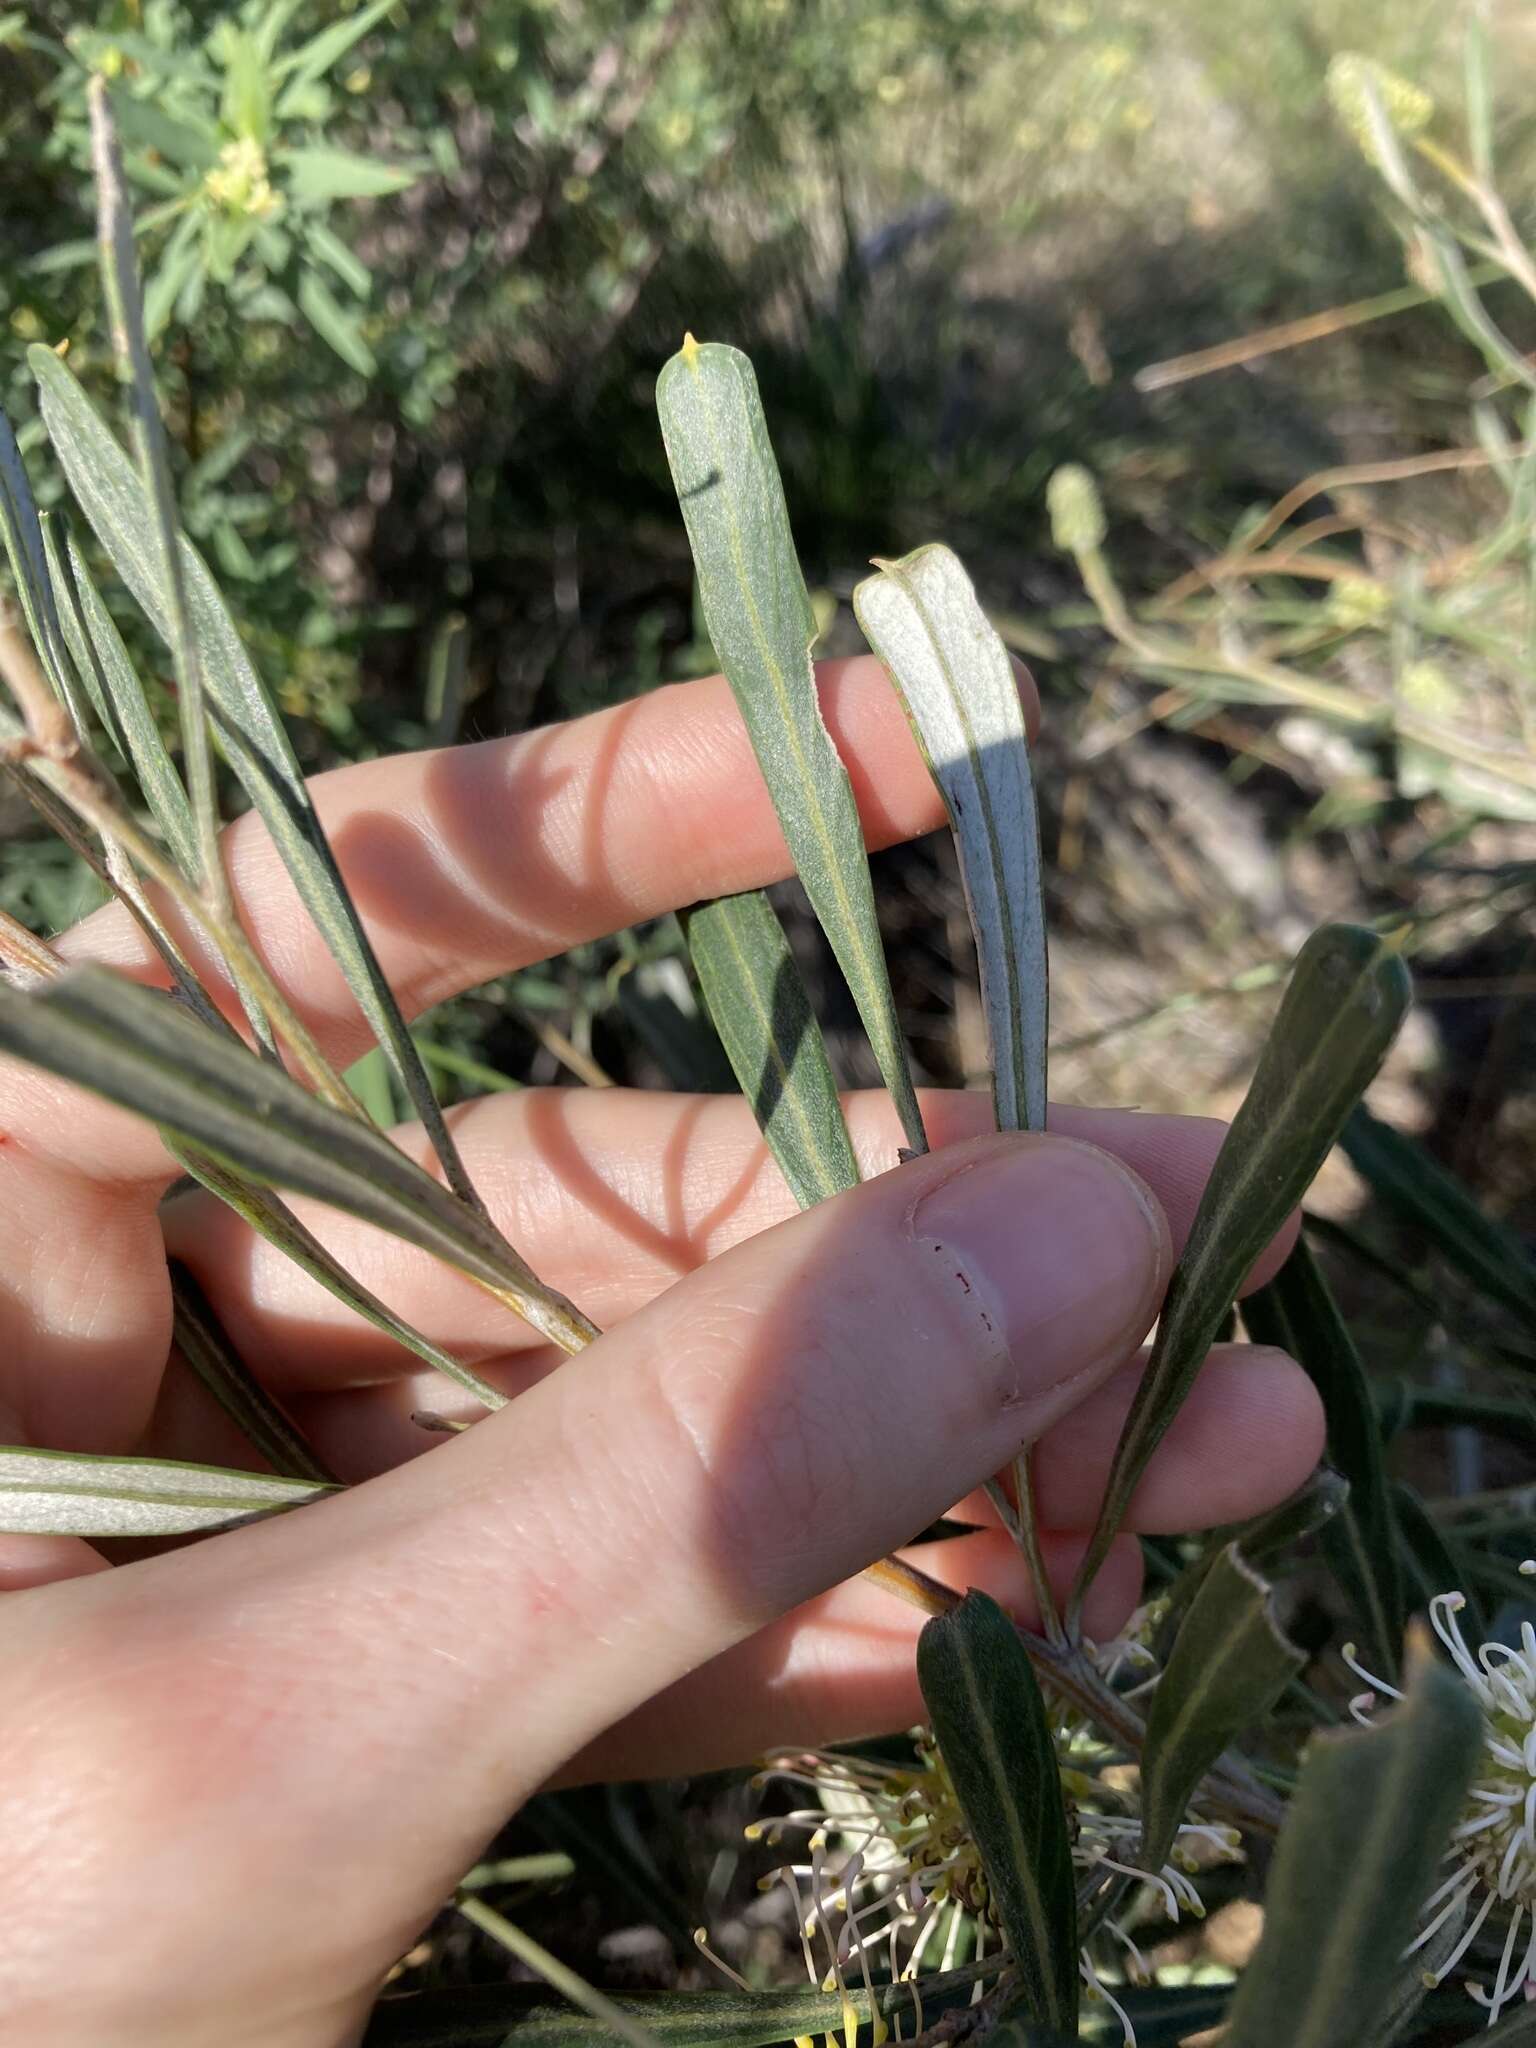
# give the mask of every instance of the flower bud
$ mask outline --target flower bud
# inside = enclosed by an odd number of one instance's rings
[[[1102,545],[1107,529],[1099,494],[1092,473],[1081,465],[1067,464],[1053,472],[1047,487],[1047,502],[1055,545],[1063,551],[1076,555],[1094,551]]]

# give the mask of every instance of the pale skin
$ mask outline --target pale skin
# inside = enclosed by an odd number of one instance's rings
[[[193,1268],[238,1345],[354,1488],[330,1502],[162,1555],[112,1567],[78,1539],[0,1537],[6,1628],[0,1670],[0,2040],[40,2048],[343,2048],[358,2038],[380,1981],[519,1802],[553,1778],[676,1772],[911,1723],[920,1713],[912,1650],[922,1616],[855,1574],[958,1502],[976,1533],[921,1549],[924,1568],[953,1586],[982,1585],[1028,1622],[1038,1613],[1025,1570],[974,1490],[1027,1442],[1036,1449],[1048,1569],[1064,1586],[1082,1547],[1150,1324],[1222,1132],[1208,1121],[1064,1108],[1041,1137],[994,1137],[984,1095],[927,1097],[933,1155],[892,1172],[900,1133],[883,1099],[848,1105],[866,1184],[798,1217],[739,1100],[539,1090],[470,1104],[453,1121],[472,1173],[516,1246],[607,1333],[576,1361],[555,1357],[476,1289],[364,1227],[300,1204],[314,1225],[388,1302],[517,1397],[460,1437],[425,1437],[412,1411],[456,1409],[455,1391],[352,1318],[201,1194],[161,1203],[175,1169],[149,1128],[28,1068],[0,1068],[0,1437],[15,1442],[239,1462],[241,1445],[168,1353],[167,1245]],[[788,859],[727,688],[712,678],[525,738],[339,770],[315,787],[343,867],[406,1011],[663,910],[783,876]],[[1130,1521],[1144,1532],[1204,1528],[1283,1499],[1319,1457],[1322,1423],[1310,1383],[1278,1352],[1231,1346],[1214,1355],[1136,1494]],[[864,660],[824,667],[821,694],[875,846],[937,827],[939,806],[883,676]],[[225,843],[248,930],[338,1066],[365,1047],[355,1009],[258,827],[242,821]],[[114,908],[66,935],[60,950],[150,975],[142,940]],[[1137,1600],[1138,1554],[1123,1538],[1089,1596],[1089,1632],[1113,1634]]]

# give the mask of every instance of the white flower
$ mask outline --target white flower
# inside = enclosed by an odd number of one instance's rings
[[[813,1801],[796,1812],[748,1827],[748,1838],[777,1843],[792,1833],[805,1837],[804,1859],[781,1867],[763,1886],[782,1883],[792,1895],[810,1981],[844,1997],[844,2034],[850,2048],[857,2034],[849,1990],[872,1987],[870,1957],[878,1954],[891,1982],[953,1967],[963,1928],[974,1927],[973,1961],[1002,1946],[986,1875],[942,1755],[930,1729],[914,1730],[917,1759],[908,1766],[827,1751],[780,1757],[758,1780],[804,1787]],[[1078,1966],[1090,1997],[1103,1999],[1119,2018],[1125,2043],[1134,2048],[1132,2024],[1103,1979],[1105,1971],[1131,1982],[1146,1981],[1151,1974],[1128,1929],[1138,1906],[1154,1899],[1172,1921],[1205,1911],[1190,1876],[1199,1866],[1190,1851],[1199,1846],[1206,1860],[1234,1858],[1238,1837],[1226,1827],[1191,1822],[1181,1826],[1173,1861],[1152,1873],[1135,1864],[1141,1824],[1133,1805],[1133,1779],[1101,1745],[1090,1751],[1081,1726],[1069,1723],[1059,1737],[1063,1787],[1073,1828],[1072,1862],[1085,1875],[1102,1872],[1129,1880],[1132,1888],[1118,1915],[1106,1914],[1093,1937],[1099,1959],[1085,1945]],[[877,2016],[875,2043],[890,2038]]]
[[[1433,1628],[1484,1712],[1484,1756],[1448,1851],[1451,1873],[1424,1905],[1424,1924],[1406,1954],[1413,1955],[1459,1924],[1462,1929],[1450,1953],[1425,1979],[1433,1987],[1454,1971],[1490,1918],[1509,1917],[1493,1989],[1474,1983],[1467,1986],[1472,1997],[1487,2008],[1491,2027],[1504,2007],[1522,1996],[1536,1999],[1536,1628],[1522,1623],[1519,1648],[1493,1641],[1470,1650],[1457,1618],[1466,1605],[1465,1595],[1453,1590],[1435,1597],[1429,1611]],[[1401,1699],[1398,1690],[1367,1673],[1346,1645],[1345,1662],[1371,1689],[1351,1702],[1353,1718],[1367,1725],[1379,1692]],[[1536,1560],[1519,1567],[1527,1576],[1536,1571]]]

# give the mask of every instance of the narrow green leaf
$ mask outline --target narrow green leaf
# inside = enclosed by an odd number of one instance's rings
[[[1103,1562],[1136,1485],[1192,1384],[1247,1272],[1307,1188],[1338,1136],[1343,1121],[1380,1065],[1412,998],[1408,974],[1396,948],[1365,929],[1334,924],[1316,931],[1300,951],[1245,1101],[1237,1112],[1205,1188],[1185,1249],[1166,1296],[1149,1365],[1142,1377],[1114,1457],[1103,1506],[1074,1590],[1073,1613],[1080,1611],[1082,1593]]]
[[[468,625],[463,613],[449,612],[433,632],[423,712],[429,746],[449,746],[458,738],[468,693]]]
[[[63,639],[75,671],[101,727],[124,760],[129,760],[127,739],[106,684],[104,671],[85,625],[82,604],[68,552],[67,514],[55,511],[43,516],[40,523],[49,583]],[[76,721],[81,738],[88,739],[90,730],[88,722]]]
[[[0,1529],[14,1533],[146,1538],[215,1531],[282,1512],[340,1490],[333,1485],[156,1459],[111,1457],[0,1446]]]
[[[1167,1609],[1158,1628],[1155,1645],[1160,1663],[1165,1663],[1180,1626],[1206,1579],[1229,1545],[1235,1542],[1245,1561],[1261,1574],[1282,1563],[1300,1542],[1320,1530],[1326,1530],[1347,1504],[1351,1490],[1345,1478],[1324,1464],[1289,1499],[1258,1517],[1213,1531],[1207,1538],[1201,1553],[1175,1580],[1167,1596]]]
[[[912,1150],[927,1149],[884,959],[863,837],[850,781],[821,716],[810,654],[818,629],[795,554],[785,501],[751,364],[738,350],[719,344],[698,345],[690,338],[661,371],[656,403],[673,478],[687,528],[708,633],[738,703],[798,872],[847,980]]]
[[[333,148],[284,149],[274,154],[274,166],[281,172],[288,195],[300,206],[325,205],[337,200],[379,197],[397,193],[416,183],[418,168],[391,165],[345,150]]]
[[[1012,659],[983,612],[965,570],[949,549],[934,544],[894,562],[878,561],[881,574],[859,583],[853,596],[854,614],[895,685],[948,812],[976,943],[991,1055],[995,1115],[999,1130],[1044,1129],[1046,1115],[1047,966],[1038,823],[1023,714]]]
[[[1431,1157],[1418,1142],[1401,1134],[1360,1106],[1352,1113],[1343,1130],[1342,1145],[1352,1164],[1386,1206],[1417,1231],[1476,1287],[1516,1315],[1528,1331],[1536,1334],[1536,1260],[1516,1233],[1480,1209],[1463,1183]]]
[[[301,273],[296,294],[297,305],[316,332],[349,367],[366,377],[371,377],[377,369],[377,360],[365,338],[357,314],[342,306],[316,267],[306,266]]]
[[[153,342],[161,334],[190,278],[205,260],[202,248],[203,220],[198,210],[189,210],[178,224],[161,253],[145,284],[143,306],[144,327],[147,338]]]
[[[179,775],[161,734],[141,681],[114,620],[93,584],[83,558],[71,539],[66,546],[51,545],[50,559],[55,568],[55,581],[65,600],[61,608],[65,634],[94,698],[99,695],[101,719],[134,771],[142,796],[178,866],[191,880],[197,873],[197,839],[191,809]],[[51,522],[45,538],[54,544]]]
[[[772,1152],[802,1209],[858,1183],[859,1172],[821,1034],[782,927],[766,895],[753,892],[719,901],[689,913],[683,921],[691,955],[712,1018],[733,1069]]]
[[[221,746],[260,814],[308,911],[327,942],[375,1036],[388,1050],[402,1084],[442,1163],[450,1186],[469,1204],[476,1198],[390,986],[344,885],[281,719],[254,668],[206,566],[183,536],[181,547],[192,623]],[[61,360],[47,349],[33,349],[28,357],[38,382],[44,420],[71,488],[118,572],[156,630],[167,640],[171,629],[152,538],[152,513],[132,466]]]
[[[146,337],[130,207],[105,78],[97,76],[88,89],[103,293],[110,316],[118,378],[128,401],[144,496],[150,508],[154,566],[167,622],[166,638],[173,655],[185,777],[197,844],[196,879],[214,903],[228,898],[219,845],[218,791],[205,699],[202,653],[191,616],[173,480]]]
[[[379,23],[395,4],[397,0],[370,0],[368,4],[345,18],[329,25],[287,55],[272,62],[273,82],[310,83],[323,77],[356,43]]]
[[[1070,2034],[1076,2028],[1078,1983],[1075,1882],[1057,1758],[1037,1680],[1016,1628],[990,1597],[972,1590],[958,1606],[924,1625],[917,1652],[918,1679],[935,1733],[984,1864],[995,1910],[1017,1974],[1021,2005],[1042,2025]]]
[[[1492,178],[1494,161],[1493,140],[1494,121],[1489,38],[1486,22],[1478,10],[1472,9],[1469,15],[1465,37],[1464,62],[1469,150],[1472,168],[1478,178],[1488,182]]]
[[[615,2038],[544,1987],[518,1984],[465,1987],[383,1999],[374,2007],[362,2048],[576,2048]],[[775,2048],[787,2039],[828,2035],[841,2042],[844,2014],[842,1998],[805,1986],[750,1992],[724,1990],[614,1994],[611,2002],[671,2048]],[[970,2002],[976,1984],[997,1973],[1001,1961],[991,1961],[921,1980],[878,1987],[873,1995],[887,2024],[903,2020],[909,2028],[918,2013],[929,2023]],[[868,2029],[872,1997],[861,1989],[851,1989],[849,2002],[856,2018]]]
[[[1369,1731],[1314,1736],[1279,1844],[1267,1893],[1265,1935],[1238,1988],[1224,2048],[1275,2048],[1280,2024],[1286,2048],[1357,2048],[1377,2024],[1397,1989],[1400,1958],[1409,1943],[1420,1907],[1435,1887],[1448,1838],[1467,1791],[1484,1740],[1481,1709],[1459,1676],[1436,1662],[1421,1637],[1411,1656],[1408,1700]]]
[[[334,1483],[335,1476],[320,1459],[291,1420],[234,1349],[194,1276],[180,1261],[170,1261],[173,1314],[173,1342],[188,1367],[279,1476],[321,1483]]]
[[[111,93],[111,109],[119,132],[130,149],[148,149],[175,165],[202,172],[214,166],[218,160],[219,140],[215,123],[200,118],[172,115],[152,98],[141,98],[120,89]]]
[[[1302,1239],[1276,1279],[1243,1301],[1245,1329],[1256,1342],[1278,1345],[1301,1364],[1317,1388],[1325,1410],[1328,1457],[1349,1484],[1349,1501],[1323,1534],[1324,1553],[1350,1603],[1377,1671],[1390,1680],[1396,1676],[1405,1616],[1377,1413],[1364,1367],[1309,1245]]]
[[[372,282],[371,274],[366,264],[317,217],[306,226],[305,241],[309,254],[328,266],[359,300],[368,296]]]
[[[1306,1661],[1278,1625],[1271,1588],[1234,1542],[1227,1545],[1206,1575],[1178,1631],[1170,1658],[1153,1693],[1142,1760],[1144,1795],[1142,1864],[1155,1871],[1163,1865],[1193,1796],[1210,1768],[1243,1730],[1264,1716]]]
[[[490,1410],[503,1405],[506,1397],[481,1377],[399,1317],[349,1273],[274,1190],[265,1188],[226,1168],[207,1155],[163,1132],[169,1150],[203,1186],[243,1217],[253,1229],[351,1310],[429,1365],[471,1393]]]
[[[1404,1606],[1408,1613],[1424,1613],[1436,1596],[1456,1589],[1462,1592],[1466,1602],[1467,1625],[1479,1634],[1486,1633],[1485,1618],[1477,1591],[1450,1550],[1439,1527],[1427,1511],[1420,1495],[1404,1482],[1394,1481],[1389,1488],[1390,1505],[1395,1525],[1395,1551],[1400,1566],[1404,1588]]]
[[[569,1350],[596,1332],[565,1299],[543,1285],[479,1212],[470,1210],[372,1127],[311,1096],[278,1067],[259,1060],[235,1040],[197,1021],[159,994],[98,967],[79,967],[34,993],[0,987],[0,1047],[159,1123],[179,1139],[260,1184],[285,1187],[332,1204],[442,1258],[515,1308],[539,1331]]]
[[[79,732],[86,728],[85,706],[71,668],[48,569],[42,529],[29,480],[7,416],[0,409],[0,533],[11,568],[27,629],[45,674]]]

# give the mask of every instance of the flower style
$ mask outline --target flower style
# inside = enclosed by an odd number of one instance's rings
[[[750,1825],[747,1836],[775,1844],[794,1832],[806,1837],[805,1860],[785,1865],[762,1883],[786,1885],[793,1898],[806,1967],[812,1983],[843,1995],[846,2048],[856,2041],[857,2024],[849,1992],[872,1987],[870,1956],[880,1954],[891,1981],[914,1981],[923,1967],[950,1969],[965,1922],[975,1925],[974,1961],[1002,1946],[985,1870],[932,1730],[915,1730],[916,1761],[907,1765],[826,1751],[781,1757],[757,1780],[805,1787],[814,1803],[778,1818]],[[1118,1914],[1105,1914],[1093,1938],[1100,1961],[1085,1944],[1078,1966],[1090,1997],[1104,2000],[1119,2020],[1127,2048],[1135,2048],[1131,2022],[1104,1980],[1105,1969],[1134,1984],[1151,1975],[1128,1928],[1142,1902],[1158,1899],[1170,1921],[1205,1911],[1191,1879],[1200,1862],[1236,1857],[1238,1837],[1225,1826],[1188,1821],[1180,1828],[1173,1860],[1154,1873],[1135,1864],[1141,1824],[1133,1804],[1133,1774],[1116,1768],[1113,1752],[1092,1749],[1081,1724],[1071,1720],[1057,1733],[1063,1789],[1072,1823],[1074,1865],[1088,1879],[1119,1879],[1131,1892]],[[1111,1646],[1115,1669],[1127,1657],[1124,1643]],[[877,2015],[875,2041],[890,2039]]]
[[[1494,1985],[1468,1984],[1470,1995],[1488,2010],[1491,2027],[1505,2006],[1519,1998],[1536,1999],[1536,1630],[1528,1621],[1521,1626],[1519,1648],[1494,1641],[1469,1649],[1458,1619],[1467,1602],[1458,1590],[1437,1595],[1429,1607],[1431,1625],[1482,1709],[1485,1726],[1483,1760],[1448,1850],[1452,1872],[1424,1904],[1425,1922],[1406,1954],[1415,1955],[1439,1938],[1454,1938],[1454,1948],[1424,1976],[1431,1989],[1454,1971],[1491,1917],[1511,1909]],[[1350,1702],[1353,1718],[1367,1726],[1380,1692],[1401,1699],[1401,1693],[1362,1668],[1351,1645],[1343,1652],[1350,1669],[1371,1689]],[[1536,1560],[1519,1567],[1527,1576],[1536,1573]]]

